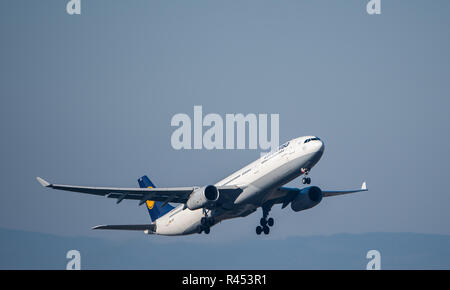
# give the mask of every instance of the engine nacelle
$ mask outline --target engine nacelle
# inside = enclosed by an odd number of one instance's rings
[[[323,196],[322,192],[320,188],[315,186],[305,188],[301,189],[295,198],[291,203],[291,206],[292,210],[296,211],[296,212],[308,209],[313,207],[320,203],[323,197]]]
[[[204,187],[199,188],[192,193],[189,198],[186,204],[186,205],[190,210],[194,210],[202,208],[209,208],[213,207],[218,200],[219,198],[219,192],[217,188],[213,185],[209,185]]]

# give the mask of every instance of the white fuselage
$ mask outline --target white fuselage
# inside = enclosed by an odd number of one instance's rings
[[[315,137],[313,136],[307,136],[294,139],[280,146],[278,150],[270,153],[260,158],[215,184],[217,186],[236,185],[245,189],[233,199],[233,202],[228,204],[223,207],[207,211],[208,215],[214,218],[217,223],[223,220],[232,218],[245,216],[255,211],[259,207],[269,200],[277,198],[277,189],[281,186],[296,178],[304,173],[303,169],[311,169],[319,160],[323,153],[324,145],[321,140],[315,140],[305,143],[305,140]],[[169,212],[155,221],[156,227],[155,234],[164,235],[184,235],[196,233],[199,231],[201,219],[204,215],[203,209],[190,210],[181,204]]]

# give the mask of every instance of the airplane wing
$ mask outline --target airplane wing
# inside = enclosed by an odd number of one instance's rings
[[[147,200],[161,201],[166,203],[170,202],[177,203],[186,203],[191,193],[199,187],[192,186],[192,187],[155,188],[128,188],[106,187],[98,187],[80,186],[68,185],[52,184],[37,176],[37,180],[42,186],[54,189],[96,195],[105,196],[109,198],[116,198],[118,203],[125,199],[140,200],[139,205],[143,204]],[[219,192],[225,194],[229,191],[240,190],[240,188],[236,186],[217,186]]]
[[[322,191],[324,197],[327,197],[340,195],[354,193],[366,191],[368,191],[365,180],[362,184],[361,188],[356,190],[352,190],[336,191]]]
[[[278,190],[279,193],[277,198],[273,199],[272,201],[274,204],[281,203],[283,204],[282,208],[286,207],[297,195],[300,191],[301,189],[297,188],[281,187]],[[322,190],[323,197],[327,197],[340,195],[361,192],[368,191],[365,180],[360,189],[350,190],[334,191],[330,191]]]

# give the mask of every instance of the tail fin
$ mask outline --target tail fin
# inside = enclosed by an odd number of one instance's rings
[[[147,208],[152,221],[152,222],[164,215],[173,209],[174,207],[168,204],[162,207],[163,202],[147,200],[146,203]],[[147,176],[142,176],[142,177],[138,179],[138,181],[140,188],[154,188],[156,187]]]

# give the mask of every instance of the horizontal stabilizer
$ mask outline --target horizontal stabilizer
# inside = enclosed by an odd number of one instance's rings
[[[100,229],[105,230],[127,230],[144,231],[148,231],[153,232],[156,228],[157,227],[153,224],[141,224],[139,225],[99,225],[92,228],[94,230]]]

